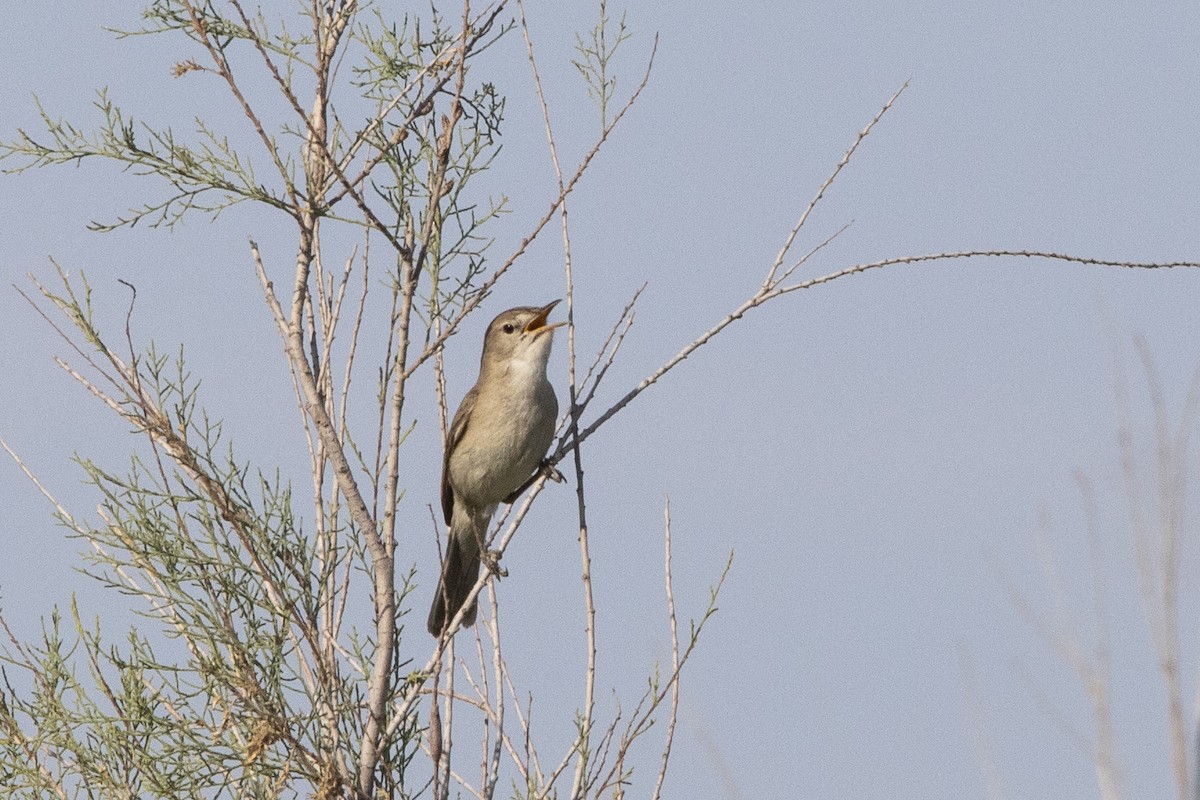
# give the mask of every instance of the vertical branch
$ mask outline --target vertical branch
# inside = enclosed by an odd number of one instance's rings
[[[595,607],[593,599],[584,474],[580,446],[573,449],[581,564],[581,578],[584,593],[587,664],[584,680],[584,700],[579,722],[577,757],[570,798],[582,797],[590,752],[590,742],[594,716],[594,697],[597,649]],[[559,209],[563,241],[567,303],[569,383],[569,435],[571,439],[577,438],[581,409],[578,404],[574,315],[574,288],[565,183],[554,138],[548,107],[539,74],[526,18],[523,0],[518,0],[521,26],[531,70],[543,118],[543,122],[561,201]]]
[[[381,539],[372,514],[361,494],[338,432],[334,426],[322,377],[323,367],[315,364],[316,351],[305,352],[305,315],[313,307],[309,289],[314,265],[319,264],[319,228],[321,197],[331,159],[326,120],[330,70],[343,33],[356,5],[353,1],[327,7],[324,18],[313,18],[317,33],[315,67],[316,89],[311,110],[307,115],[298,108],[290,86],[273,65],[261,41],[252,39],[277,84],[307,124],[304,151],[306,190],[303,199],[294,188],[272,139],[267,136],[238,88],[221,50],[213,43],[207,28],[193,7],[184,1],[195,28],[236,97],[254,124],[284,178],[293,204],[291,211],[298,225],[298,243],[290,313],[286,318],[269,281],[256,244],[251,243],[252,253],[268,304],[284,341],[285,351],[303,395],[303,408],[317,431],[322,453],[332,464],[337,488],[347,500],[350,514],[365,541],[371,562],[377,646],[368,683],[368,718],[361,745],[357,788],[360,796],[368,798],[373,795],[375,767],[378,761],[379,735],[385,726],[385,706],[388,695],[395,633],[394,573],[391,548]],[[249,31],[254,28],[237,0],[232,3]],[[323,280],[318,267],[317,282]]]
[[[502,652],[499,619],[499,605],[496,599],[496,594],[493,590],[489,594],[492,612],[487,624],[489,634],[492,640],[492,666],[494,691],[486,699],[485,720],[490,720],[495,729],[495,740],[484,768],[484,778],[481,788],[481,800],[492,800],[499,778],[500,759],[505,737],[505,678],[507,670]],[[486,669],[481,665],[481,676],[486,676]]]
[[[380,538],[374,519],[361,494],[340,437],[328,413],[305,350],[302,317],[312,256],[312,229],[301,224],[301,245],[298,249],[291,321],[286,318],[267,275],[257,244],[251,241],[251,251],[268,306],[283,337],[285,350],[303,394],[304,409],[314,425],[332,464],[337,487],[346,499],[351,517],[364,539],[371,564],[377,643],[377,650],[368,683],[368,709],[370,713],[360,754],[359,789],[373,788],[374,768],[378,755],[378,735],[383,723],[395,629],[394,575],[391,556]],[[307,213],[303,219],[310,225],[315,223]]]
[[[456,678],[455,661],[455,644],[452,638],[446,645],[446,667],[445,672],[447,685],[444,702],[445,721],[443,726],[441,756],[441,760],[434,765],[443,791],[440,796],[435,796],[435,800],[448,800],[451,775],[451,763],[450,758],[453,747],[453,726],[455,683]]]
[[[445,637],[440,637],[438,643],[438,657],[436,661],[430,694],[430,718],[429,722],[431,759],[433,763],[432,796],[435,800],[441,800],[442,775],[443,741],[443,731],[439,709],[440,696],[439,689],[439,680],[446,666],[440,650],[447,645]],[[434,359],[434,382],[437,405],[440,437],[443,449],[447,446],[449,431],[448,408],[443,350],[439,348]],[[438,564],[442,563],[445,557],[441,543],[439,517],[430,507],[431,520],[438,551]],[[436,290],[431,293],[434,308],[431,330],[435,333],[440,331],[443,321],[436,304],[440,301]],[[447,669],[453,670],[453,655]]]
[[[675,607],[673,592],[670,507],[669,498],[664,502],[664,582],[671,639],[672,663],[672,675],[680,676],[680,654]],[[678,676],[671,684],[671,701],[660,767],[651,800],[659,800],[667,771],[678,714],[680,689]]]
[[[433,766],[431,781],[431,796],[436,800],[441,800],[441,762],[444,750],[443,743],[443,727],[439,707],[439,696],[438,689],[442,672],[442,663],[440,659],[434,665],[434,669],[430,680],[431,688],[431,696],[427,739],[429,756]]]
[[[441,218],[440,205],[446,193],[446,174],[456,126],[462,117],[460,100],[465,80],[465,64],[468,53],[466,44],[470,31],[469,0],[464,5],[462,43],[457,53],[456,66],[458,80],[450,114],[443,118],[443,129],[438,139],[434,160],[435,166],[429,180],[429,197],[419,238],[414,227],[411,213],[406,214],[404,221],[405,239],[398,252],[400,263],[400,278],[399,317],[396,328],[398,342],[392,367],[394,383],[392,387],[388,440],[386,452],[386,486],[383,501],[383,538],[391,554],[395,543],[395,517],[399,479],[399,454],[407,380],[411,373],[406,370],[411,336],[413,305],[422,269],[430,251],[430,241],[436,237]]]
[[[1110,660],[1110,620],[1099,530],[1096,498],[1093,485],[1082,472],[1077,472],[1076,479],[1084,509],[1089,543],[1093,605],[1096,633],[1091,669],[1080,672],[1081,681],[1092,702],[1096,731],[1096,740],[1093,758],[1097,773],[1097,780],[1101,798],[1125,798],[1124,780],[1118,759],[1111,701]]]
[[[1184,713],[1180,653],[1177,588],[1183,512],[1186,438],[1171,436],[1168,410],[1154,359],[1143,337],[1137,337],[1135,341],[1146,378],[1152,408],[1157,459],[1158,518],[1157,563],[1151,566],[1157,586],[1155,607],[1147,608],[1150,626],[1157,628],[1155,639],[1159,646],[1160,669],[1167,690],[1168,718],[1172,768],[1180,800],[1190,798],[1188,755],[1188,731]],[[1186,413],[1181,430],[1192,421]]]

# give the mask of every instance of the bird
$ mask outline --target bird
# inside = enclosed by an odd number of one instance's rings
[[[499,502],[514,502],[543,462],[553,438],[558,414],[557,398],[546,373],[555,329],[566,322],[548,323],[548,317],[559,299],[542,306],[523,306],[503,311],[487,326],[477,381],[464,397],[453,418],[444,451],[441,478],[442,511],[450,532],[439,581],[426,626],[432,636],[441,637],[477,581],[486,532]],[[462,626],[473,626],[477,610],[474,600],[463,614]]]

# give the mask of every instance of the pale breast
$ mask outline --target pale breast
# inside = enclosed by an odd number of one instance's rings
[[[518,488],[534,470],[545,455],[552,440],[557,413],[557,402],[552,388],[544,376],[539,380],[513,375],[511,380],[506,380],[502,391],[489,391],[481,393],[472,412],[470,423],[450,458],[450,481],[457,495],[473,506],[497,504]]]

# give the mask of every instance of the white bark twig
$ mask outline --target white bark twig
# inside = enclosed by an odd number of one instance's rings
[[[672,660],[672,674],[678,674],[680,666],[680,654],[673,588],[672,569],[670,501],[668,497],[664,503],[664,583],[670,631]],[[652,800],[659,800],[667,772],[679,710],[680,682],[677,678],[671,684],[671,698],[667,726],[660,767],[652,795]]]

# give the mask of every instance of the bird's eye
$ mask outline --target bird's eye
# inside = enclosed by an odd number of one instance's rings
[[[512,323],[507,323],[503,325],[503,330],[506,334],[510,334],[515,331],[515,327]]]

